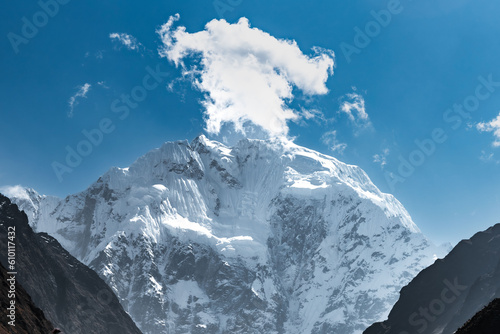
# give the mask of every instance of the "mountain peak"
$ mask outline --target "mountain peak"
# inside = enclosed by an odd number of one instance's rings
[[[161,332],[172,326],[179,332],[196,332],[198,324],[213,334],[225,328],[235,333],[258,331],[269,333],[315,333],[322,330],[357,334],[367,325],[386,316],[389,307],[396,299],[399,288],[421,269],[432,262],[439,250],[422,235],[403,206],[391,195],[381,193],[361,168],[343,163],[334,158],[297,145],[285,139],[262,140],[244,139],[230,147],[201,135],[189,143],[185,141],[168,142],[140,157],[129,168],[113,168],[85,191],[51,203],[43,198],[36,208],[32,226],[55,237],[75,256],[96,270],[124,301],[124,306],[145,333]],[[355,303],[359,296],[367,299],[368,303]],[[251,315],[255,321],[247,322],[243,314]],[[220,318],[221,308],[231,317]],[[378,286],[382,277],[387,284]]]

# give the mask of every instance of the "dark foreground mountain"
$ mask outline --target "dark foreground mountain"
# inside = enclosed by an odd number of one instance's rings
[[[16,202],[30,216],[30,223],[37,232],[46,232],[53,236],[74,256],[97,272],[116,292],[123,305],[144,333],[240,334],[257,333],[316,334],[327,333],[360,334],[373,322],[385,319],[402,286],[440,255],[440,250],[425,238],[402,205],[392,196],[381,192],[361,169],[284,140],[242,140],[232,148],[201,136],[192,141],[169,142],[141,157],[128,168],[112,168],[84,191],[61,199],[37,194],[34,190],[14,187],[10,192]]]
[[[487,306],[479,312],[470,320],[462,327],[455,334],[496,334],[500,333],[500,300],[498,298],[494,300]]]
[[[43,311],[34,305],[29,295],[19,283],[16,286],[15,300],[9,296],[10,284],[8,280],[12,276],[7,274],[6,268],[0,263],[0,292],[0,305],[1,309],[0,318],[0,333],[25,334],[47,334],[53,329],[52,325],[45,317]],[[11,300],[16,301],[12,307]],[[15,311],[8,309],[15,307]]]
[[[29,225],[26,214],[19,211],[17,205],[11,203],[8,198],[0,194],[0,249],[7,250],[7,241],[15,242],[16,264],[15,262],[16,279],[26,290],[32,298],[34,303],[43,310],[46,317],[56,326],[62,329],[64,333],[79,334],[97,333],[118,334],[141,334],[134,323],[124,310],[110,288],[101,280],[97,274],[77,260],[61,247],[57,240],[44,233],[35,234]],[[12,231],[10,227],[15,227],[15,239],[8,240],[8,230]],[[7,267],[7,256],[2,256],[0,260],[3,265]]]
[[[461,241],[443,260],[438,260],[432,265],[421,272],[405,287],[401,290],[399,299],[391,311],[387,320],[381,323],[376,323],[366,330],[363,334],[452,334],[469,319],[495,298],[500,298],[500,223],[482,232],[475,234],[471,239]],[[499,326],[495,333],[500,333]],[[466,333],[483,333],[479,331]]]

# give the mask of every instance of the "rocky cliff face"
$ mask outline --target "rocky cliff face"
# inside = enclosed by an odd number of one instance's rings
[[[456,332],[456,334],[475,334],[479,333],[484,334],[497,334],[500,329],[500,300],[498,297],[480,311],[478,313]]]
[[[391,311],[387,320],[382,323],[373,324],[364,334],[393,334],[407,333],[452,334],[469,319],[492,300],[500,297],[500,223],[485,231],[475,234],[471,239],[462,241],[443,259],[437,261],[417,275],[410,283],[401,290],[400,298]]]
[[[47,334],[53,329],[52,325],[45,317],[43,311],[34,305],[30,296],[19,283],[16,284],[15,293],[15,299],[9,296],[11,289],[10,283],[8,280],[12,279],[12,275],[9,275],[5,267],[0,262],[0,274],[1,284],[0,304],[1,308],[0,333],[23,334]],[[16,304],[10,304],[13,299]],[[8,309],[13,307],[13,310]]]
[[[57,240],[45,233],[35,234],[29,224],[25,213],[19,211],[17,205],[11,203],[8,198],[0,194],[0,249],[7,249],[7,241],[15,242],[15,262],[16,279],[26,290],[33,300],[34,304],[42,309],[46,317],[55,325],[67,333],[117,333],[141,334],[139,330],[120,304],[113,292],[98,275],[63,249]],[[15,240],[9,240],[7,232],[15,229]],[[0,262],[7,267],[7,257],[2,256]]]
[[[397,298],[397,292],[418,272],[433,262],[439,251],[419,231],[404,208],[393,196],[381,193],[360,168],[285,141],[242,140],[232,148],[200,136],[192,142],[183,141],[167,143],[140,158],[128,168],[113,168],[83,192],[59,200],[26,190],[14,200],[33,218],[32,226],[55,237],[71,254],[98,272],[119,297],[122,304],[144,333],[360,333],[372,322],[383,319]]]

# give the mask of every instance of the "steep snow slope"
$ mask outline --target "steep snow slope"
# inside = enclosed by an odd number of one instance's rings
[[[384,319],[397,298],[399,289],[423,268],[431,264],[438,251],[420,232],[405,209],[393,196],[381,193],[361,169],[286,141],[243,140],[231,148],[201,136],[192,141],[169,142],[141,157],[128,168],[112,168],[85,191],[60,200],[39,195],[30,189],[16,202],[31,215],[34,229],[52,234],[72,254],[97,271],[116,292],[125,307],[144,333],[360,333],[374,321]]]

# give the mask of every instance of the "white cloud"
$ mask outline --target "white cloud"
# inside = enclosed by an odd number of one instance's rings
[[[6,197],[13,198],[15,197],[21,199],[29,200],[30,198],[25,188],[19,185],[14,185],[16,186],[4,186],[0,187],[0,193],[4,194]]]
[[[91,86],[88,82],[83,85],[78,87],[78,91],[72,96],[70,98],[68,102],[69,106],[70,109],[68,113],[68,117],[73,117],[74,113],[74,107],[79,104],[78,99],[81,98],[86,98],[87,96],[88,91],[90,90]]]
[[[479,159],[484,162],[489,162],[493,160],[494,156],[494,154],[492,153],[488,153],[484,150],[482,150]]]
[[[325,132],[321,138],[322,142],[329,147],[330,150],[334,152],[338,152],[341,156],[342,155],[347,147],[346,143],[339,142],[337,138],[337,133],[334,129],[333,131]]]
[[[374,162],[380,164],[381,167],[383,168],[387,163],[387,158],[390,152],[391,151],[387,148],[380,153],[381,154],[376,154],[373,156]]]
[[[105,81],[98,81],[97,84],[98,85],[103,88],[105,89],[109,89],[110,87],[107,86]]]
[[[341,105],[340,111],[346,113],[350,120],[355,124],[359,126],[366,126],[370,125],[369,117],[366,111],[365,102],[364,97],[354,91],[353,93],[346,94],[343,98],[343,101]]]
[[[117,41],[118,42],[125,46],[128,50],[139,50],[142,48],[142,44],[133,36],[125,33],[111,33],[109,36],[111,40]]]
[[[495,118],[489,122],[482,122],[477,124],[476,127],[479,131],[484,132],[492,132],[495,138],[492,144],[493,147],[500,147],[500,112],[499,115]]]
[[[307,120],[317,118],[324,118],[323,114],[318,110],[312,109],[311,110],[303,109],[302,112],[303,117]]]
[[[332,51],[316,48],[313,56],[304,55],[295,42],[276,38],[265,32],[256,28],[251,28],[247,18],[242,18],[235,24],[230,24],[224,20],[212,20],[205,26],[205,30],[190,34],[181,26],[174,30],[171,26],[180,18],[178,14],[169,19],[158,31],[164,45],[159,54],[167,58],[183,68],[183,74],[191,78],[195,86],[201,91],[207,93],[203,105],[205,109],[207,132],[218,134],[223,123],[233,123],[237,131],[244,132],[244,124],[249,121],[262,128],[271,136],[287,135],[288,131],[287,121],[310,117],[312,113],[303,115],[289,107],[287,103],[293,99],[292,87],[300,89],[307,95],[327,94],[328,90],[325,84],[329,75],[333,74],[334,56]],[[196,64],[190,67],[183,62],[188,57]]]

